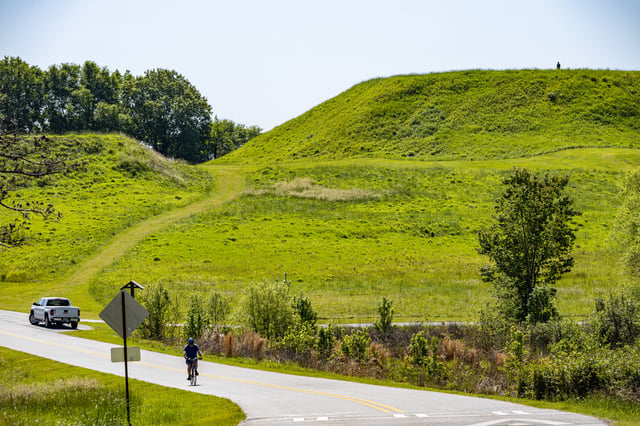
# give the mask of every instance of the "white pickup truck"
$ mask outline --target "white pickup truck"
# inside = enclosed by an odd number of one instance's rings
[[[29,317],[30,323],[35,325],[43,321],[47,328],[54,324],[58,324],[69,323],[72,329],[76,329],[80,319],[80,309],[71,305],[69,299],[60,297],[44,297],[32,305]]]

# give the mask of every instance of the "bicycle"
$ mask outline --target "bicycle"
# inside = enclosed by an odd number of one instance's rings
[[[197,377],[196,360],[201,359],[203,359],[200,357],[198,358],[186,358],[188,362],[190,362],[189,374],[190,378],[190,385],[192,386],[196,386],[197,382]]]

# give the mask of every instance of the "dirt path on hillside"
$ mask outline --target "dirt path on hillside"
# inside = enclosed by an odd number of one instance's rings
[[[129,228],[114,237],[97,252],[89,257],[76,269],[65,277],[60,284],[51,289],[54,293],[59,290],[65,289],[65,295],[73,300],[83,300],[83,311],[92,314],[96,314],[101,311],[102,307],[88,296],[90,281],[103,269],[113,263],[128,250],[149,235],[162,229],[182,219],[222,205],[236,198],[241,194],[244,187],[245,172],[241,168],[216,166],[206,168],[213,176],[215,183],[215,188],[210,197],[181,208],[177,209],[152,217]]]

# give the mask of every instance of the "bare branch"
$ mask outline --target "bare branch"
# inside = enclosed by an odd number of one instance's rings
[[[27,240],[26,231],[30,215],[35,214],[46,220],[54,220],[61,217],[52,204],[36,200],[30,200],[22,202],[8,202],[14,192],[29,180],[41,178],[47,176],[65,173],[82,165],[81,158],[75,150],[61,142],[53,140],[45,136],[19,136],[9,121],[3,119],[0,123],[0,207],[19,213],[22,217],[22,222],[14,223],[0,226],[0,247],[10,247],[22,244]]]

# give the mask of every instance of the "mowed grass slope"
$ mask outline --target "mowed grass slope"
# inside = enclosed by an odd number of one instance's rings
[[[229,173],[246,181],[243,195],[215,208],[202,209],[152,232],[139,232],[140,242],[112,257],[113,262],[80,282],[59,282],[82,267],[86,259],[110,241],[104,236],[131,227],[146,227],[143,219],[152,213],[141,200],[128,196],[130,220],[110,225],[101,223],[110,216],[99,195],[85,188],[88,174],[76,176],[76,189],[56,204],[73,212],[56,226],[51,241],[9,252],[18,261],[4,260],[15,271],[5,276],[1,306],[12,308],[31,301],[17,290],[27,288],[34,295],[52,281],[61,293],[81,287],[96,307],[106,304],[120,287],[132,279],[146,286],[163,283],[185,300],[188,295],[222,291],[237,309],[245,288],[251,283],[283,279],[286,272],[293,292],[308,295],[324,322],[366,322],[377,317],[376,304],[383,296],[393,300],[397,320],[473,320],[491,295],[491,287],[480,281],[478,269],[488,261],[477,254],[477,231],[490,224],[494,201],[502,190],[500,182],[515,167],[570,175],[569,191],[582,215],[576,219],[577,239],[575,269],[558,283],[560,314],[582,317],[593,309],[593,298],[620,289],[626,282],[618,272],[614,227],[623,174],[640,166],[639,72],[574,70],[532,71],[476,71],[395,77],[364,82],[291,121],[255,139],[236,152],[203,166],[186,167],[186,186],[158,180],[154,172],[120,183],[149,187],[164,211],[217,195],[227,179],[219,179],[212,193],[208,176]],[[79,253],[65,242],[72,238],[82,241],[98,238]],[[76,198],[84,196],[89,209],[79,209]],[[113,160],[105,156],[105,168],[113,170]],[[94,229],[108,228],[92,237]]]
[[[638,72],[578,70],[475,71],[393,77],[366,81],[246,144],[243,148],[215,161],[212,165],[248,164],[260,167],[248,177],[250,189],[243,197],[217,211],[194,217],[148,239],[107,270],[91,286],[98,298],[113,293],[114,287],[137,269],[149,283],[168,282],[177,293],[221,291],[239,303],[244,287],[251,282],[282,280],[286,271],[295,291],[308,295],[326,321],[349,322],[367,321],[376,317],[376,304],[383,296],[393,298],[397,320],[473,319],[490,296],[492,290],[479,280],[478,268],[488,261],[477,254],[477,231],[490,223],[493,203],[502,190],[500,180],[515,167],[526,167],[542,172],[569,174],[571,181],[570,192],[583,214],[577,220],[576,268],[559,283],[559,308],[564,315],[583,316],[592,310],[594,297],[618,290],[625,282],[618,272],[614,227],[623,173],[640,166],[640,81]]]
[[[4,307],[15,309],[27,302],[22,309],[26,309],[33,297],[40,297],[51,290],[53,284],[61,281],[69,289],[81,283],[64,281],[65,276],[76,269],[117,235],[140,222],[165,212],[186,206],[207,197],[214,184],[210,173],[183,163],[168,160],[130,138],[120,135],[74,134],[54,137],[67,139],[81,147],[80,154],[86,165],[65,176],[56,176],[30,182],[29,186],[18,189],[13,198],[19,201],[38,200],[53,204],[62,215],[62,220],[45,222],[34,217],[31,223],[31,230],[35,237],[27,246],[1,250],[0,255],[0,289]],[[5,209],[0,209],[0,221],[6,223],[17,217]]]
[[[479,280],[479,269],[487,260],[477,254],[477,231],[490,223],[494,200],[501,190],[500,181],[515,167],[527,167],[537,171],[569,173],[571,180],[570,192],[583,214],[576,221],[577,234],[576,267],[559,285],[559,303],[562,314],[581,316],[592,310],[594,297],[617,289],[623,282],[617,271],[617,256],[610,246],[615,210],[619,202],[619,183],[629,164],[640,164],[640,151],[625,149],[587,149],[567,151],[528,159],[504,161],[452,162],[400,162],[385,160],[356,160],[263,168],[249,175],[250,189],[241,197],[217,210],[194,216],[148,238],[103,272],[92,285],[94,294],[105,301],[128,276],[136,276],[145,283],[164,283],[181,295],[221,291],[239,303],[244,287],[251,283],[284,279],[285,271],[295,293],[301,292],[309,296],[324,320],[330,322],[365,322],[377,317],[376,304],[383,296],[393,299],[397,320],[472,320],[486,303],[492,289]]]
[[[362,157],[375,158],[406,158],[429,160],[518,158],[582,146],[621,147],[638,147],[640,143],[640,72],[589,70],[570,70],[470,71],[398,76],[365,81],[251,141],[242,149],[219,160],[225,163],[267,163],[306,159],[328,159]]]

